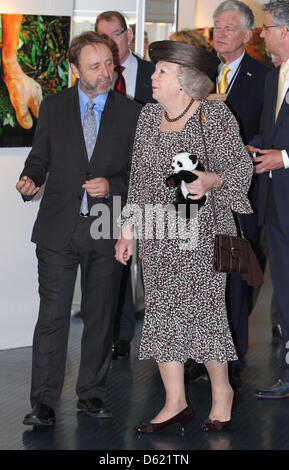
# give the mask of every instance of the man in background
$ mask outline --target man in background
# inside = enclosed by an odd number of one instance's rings
[[[125,17],[119,11],[107,11],[100,14],[96,19],[95,28],[96,33],[104,36],[111,45],[113,53],[113,58],[115,67],[114,88],[143,105],[149,102],[153,102],[151,84],[151,76],[154,72],[154,68],[153,64],[138,57],[130,51],[130,43],[133,37],[133,32],[127,25]]]
[[[252,153],[257,152],[255,171],[259,176],[260,185],[259,190],[259,224],[265,224],[266,237],[274,294],[280,319],[284,349],[282,357],[283,362],[278,381],[271,387],[255,391],[255,397],[262,399],[280,399],[289,397],[289,291],[288,287],[289,269],[289,141],[288,131],[289,127],[289,5],[288,0],[272,0],[264,5],[265,17],[261,36],[265,41],[266,50],[280,59],[281,65],[273,69],[268,76],[266,82],[264,104],[261,121],[260,133],[251,140],[248,148]]]

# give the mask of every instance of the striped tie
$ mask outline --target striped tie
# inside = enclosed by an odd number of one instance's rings
[[[90,160],[95,146],[97,134],[97,125],[96,116],[94,110],[95,103],[91,100],[87,103],[87,107],[84,115],[83,126],[83,131],[87,152],[88,159]],[[80,209],[83,214],[87,214],[88,210],[87,193],[85,192],[82,200],[81,209]]]

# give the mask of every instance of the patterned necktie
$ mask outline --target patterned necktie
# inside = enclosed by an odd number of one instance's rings
[[[87,103],[87,107],[84,115],[83,126],[83,131],[87,152],[88,159],[90,160],[95,146],[97,134],[97,125],[96,116],[94,110],[95,103],[91,100]],[[88,212],[87,193],[85,192],[82,200],[81,209],[80,209],[83,214],[87,214]]]
[[[123,94],[124,95],[126,95],[126,86],[124,78],[122,74],[122,72],[126,68],[120,65],[118,65],[115,67],[115,71],[119,74],[115,83],[114,90]]]
[[[275,120],[277,120],[279,112],[281,108],[283,100],[283,91],[287,73],[288,73],[289,69],[289,64],[285,63],[282,63],[280,69],[279,73],[278,92],[276,108],[275,116]]]
[[[225,65],[222,70],[222,73],[218,83],[217,90],[217,92],[221,94],[226,93],[228,86],[228,80],[227,76],[231,69],[227,66]]]

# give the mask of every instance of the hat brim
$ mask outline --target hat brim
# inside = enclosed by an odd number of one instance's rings
[[[212,80],[215,78],[218,66],[220,62],[218,58],[207,50],[186,43],[170,40],[166,40],[162,41],[157,41],[150,44],[148,50],[151,61],[155,64],[160,61],[170,62],[185,66],[192,68],[195,68],[204,73]]]

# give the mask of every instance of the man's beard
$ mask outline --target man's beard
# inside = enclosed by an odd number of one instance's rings
[[[103,80],[99,80],[94,86],[86,81],[81,81],[82,88],[90,94],[95,95],[103,94],[108,92],[112,85],[112,79],[109,77],[107,77]]]

